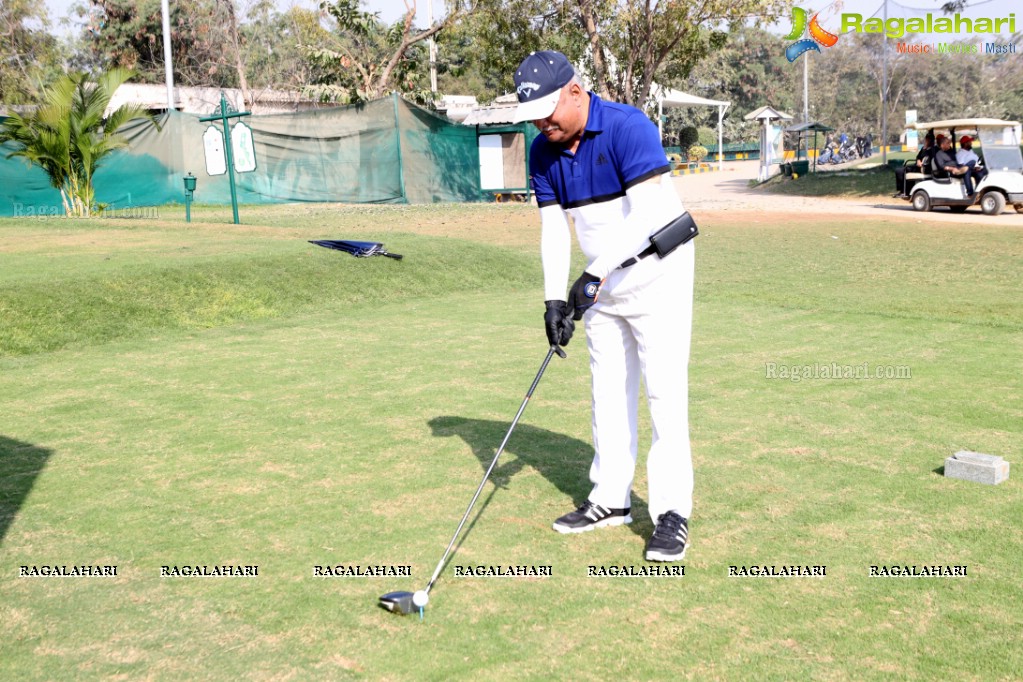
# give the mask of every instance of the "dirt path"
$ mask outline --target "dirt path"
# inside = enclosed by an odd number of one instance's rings
[[[820,219],[820,215],[841,216],[858,215],[897,220],[933,223],[943,222],[993,224],[1023,228],[1023,214],[1017,214],[1011,205],[998,217],[984,215],[978,207],[972,207],[964,214],[954,214],[943,208],[924,213],[914,211],[908,201],[887,197],[839,198],[805,197],[775,194],[749,188],[749,181],[757,176],[759,161],[725,162],[723,171],[676,177],[676,186],[686,207],[696,213],[715,213],[734,218],[741,213],[771,214],[772,218],[788,220]]]

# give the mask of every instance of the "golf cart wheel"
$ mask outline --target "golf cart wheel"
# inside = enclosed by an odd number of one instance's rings
[[[1019,203],[1014,203],[1014,207],[1017,213],[1023,214],[1023,202]]]
[[[983,213],[987,215],[991,215],[995,216],[1001,214],[1005,206],[1005,197],[999,191],[988,191],[982,198],[980,203]]]
[[[930,202],[929,197],[925,191],[919,190],[912,195],[912,205],[915,211],[925,212],[930,210]]]

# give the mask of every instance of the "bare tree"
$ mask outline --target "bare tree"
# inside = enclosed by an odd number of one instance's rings
[[[390,27],[381,24],[378,14],[359,10],[359,0],[337,0],[321,3],[321,9],[336,20],[342,42],[337,49],[311,48],[308,55],[317,66],[329,70],[322,83],[311,84],[306,90],[324,99],[345,102],[351,102],[379,98],[393,90],[399,90],[420,99],[428,98],[418,87],[420,63],[410,55],[414,47],[437,34],[465,14],[472,11],[473,5],[456,3],[445,17],[424,30],[416,30],[414,24],[417,9],[416,0],[405,0],[406,12],[403,18]]]
[[[776,18],[792,4],[787,0],[677,0],[669,3],[650,0],[572,0],[576,6],[581,24],[589,42],[589,57],[598,94],[637,106],[643,106],[649,97],[655,78],[663,78],[668,82],[685,78],[699,61],[725,44],[729,24],[755,17],[767,22]]]

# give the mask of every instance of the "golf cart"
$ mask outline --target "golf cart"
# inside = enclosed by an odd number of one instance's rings
[[[979,141],[983,164],[990,173],[976,185],[974,196],[968,196],[961,177],[938,178],[931,173],[917,173],[914,162],[907,162],[906,187],[898,188],[900,198],[910,201],[916,211],[927,211],[938,206],[948,206],[954,212],[965,212],[968,207],[978,203],[985,215],[999,215],[1008,203],[1013,205],[1017,212],[1023,213],[1023,157],[1020,146],[1020,122],[985,118],[973,118],[917,123],[914,127],[919,131],[928,131],[951,138],[954,153],[961,135],[969,135]]]

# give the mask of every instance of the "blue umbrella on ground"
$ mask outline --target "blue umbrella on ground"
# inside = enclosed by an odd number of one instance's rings
[[[386,251],[382,243],[375,242],[344,240],[309,240],[309,242],[326,248],[342,251],[350,254],[356,257],[361,258],[379,255],[398,260],[403,258],[401,254],[390,253]]]

